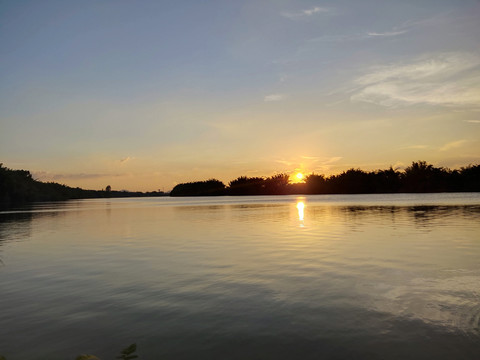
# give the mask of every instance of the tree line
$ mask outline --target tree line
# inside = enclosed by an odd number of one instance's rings
[[[74,188],[61,184],[53,182],[44,182],[35,180],[30,172],[26,170],[13,170],[5,167],[0,162],[0,207],[9,207],[13,205],[31,202],[42,201],[54,201],[74,199],[97,198],[120,197],[160,196],[165,195],[164,193],[159,191],[149,192],[140,192],[118,191],[112,190],[109,185],[103,190],[86,190],[78,187]]]
[[[417,193],[440,192],[480,192],[480,165],[472,165],[453,170],[441,167],[436,167],[424,161],[416,161],[402,171],[391,168],[385,170],[365,171],[353,168],[336,175],[327,176],[318,174],[309,174],[302,183],[290,183],[288,174],[283,173],[268,177],[252,177],[242,176],[230,181],[227,185],[216,179],[178,184],[171,191],[170,196],[207,196],[230,195],[273,195],[296,194],[356,194],[379,193]]]
[[[290,183],[288,174],[282,173],[267,177],[253,177],[241,176],[231,181],[226,185],[219,180],[214,179],[178,184],[170,191],[170,196],[272,195],[301,194],[348,194],[418,192],[480,192],[480,165],[472,165],[453,170],[441,167],[436,167],[423,161],[413,163],[403,171],[396,170],[391,167],[385,170],[365,171],[353,168],[336,175],[327,176],[318,174],[309,174],[302,183]],[[103,190],[86,190],[78,187],[74,188],[54,182],[42,182],[35,179],[28,170],[13,170],[5,167],[0,162],[0,206],[7,207],[17,204],[39,201],[52,201],[91,198],[161,196],[167,195],[161,191],[145,192],[115,191],[109,185]]]

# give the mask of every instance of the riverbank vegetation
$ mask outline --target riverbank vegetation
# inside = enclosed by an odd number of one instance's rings
[[[337,175],[326,176],[321,174],[312,174],[305,176],[304,182],[294,183],[289,182],[289,175],[284,173],[268,177],[250,177],[242,176],[230,181],[227,185],[216,179],[178,184],[171,192],[170,196],[200,196],[223,195],[273,195],[296,194],[356,194],[379,193],[411,193],[446,192],[480,192],[480,165],[472,165],[453,170],[441,167],[436,167],[423,161],[414,162],[403,171],[391,168],[384,170],[367,171],[352,168]]]
[[[472,165],[453,170],[441,167],[436,167],[423,161],[414,162],[403,171],[391,168],[384,170],[367,171],[352,168],[336,175],[327,176],[313,173],[304,177],[304,182],[291,183],[289,175],[284,173],[278,174],[268,177],[253,177],[241,176],[231,181],[227,185],[216,179],[201,181],[182,183],[175,186],[169,194],[173,196],[270,195],[303,194],[351,194],[386,193],[459,192],[480,192],[480,165]],[[168,195],[160,191],[146,192],[117,191],[108,186],[102,190],[87,190],[79,188],[74,188],[54,182],[42,182],[35,179],[28,170],[14,170],[7,168],[0,164],[0,206],[7,207],[18,204],[40,201],[53,201],[74,199],[161,196]]]
[[[120,353],[121,354],[116,357],[116,359],[125,360],[132,360],[138,358],[138,355],[135,354],[137,346],[135,343],[123,349]],[[99,358],[94,355],[88,354],[83,354],[76,357],[75,360],[100,360]],[[5,356],[0,355],[0,360],[6,360]]]
[[[152,196],[161,196],[166,194],[160,191],[142,193],[144,192],[117,191],[112,190],[110,186],[106,186],[105,190],[88,190],[70,187],[65,185],[53,182],[42,182],[35,179],[29,171],[25,170],[13,170],[5,167],[0,162],[0,206],[7,207],[18,204],[40,201],[54,201],[74,199],[97,198],[129,197]]]

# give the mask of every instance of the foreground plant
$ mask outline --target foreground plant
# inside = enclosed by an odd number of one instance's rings
[[[118,359],[125,360],[132,360],[138,358],[138,355],[133,354],[136,350],[136,345],[135,343],[125,348],[121,351],[119,356],[115,357]],[[89,354],[83,354],[78,356],[75,360],[100,360],[99,358],[93,355]],[[5,356],[0,355],[0,360],[6,360]]]
[[[100,359],[93,355],[87,354],[81,354],[83,355],[79,355],[76,359],[77,360],[100,360]]]
[[[134,354],[136,350],[137,347],[135,343],[130,345],[122,350],[121,349],[120,355],[116,357],[117,359],[126,360],[132,360],[138,358],[138,357],[139,356]],[[83,354],[78,356],[75,360],[100,360],[99,358],[93,355],[89,354]],[[7,360],[4,358],[0,358],[0,360]]]
[[[139,357],[133,353],[136,351],[136,344],[134,343],[129,346],[121,351],[121,353],[118,357],[117,355],[117,359],[126,360],[131,360]]]

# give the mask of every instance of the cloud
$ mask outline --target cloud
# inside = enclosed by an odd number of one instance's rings
[[[375,32],[369,32],[368,31],[367,36],[372,37],[389,37],[401,35],[406,33],[408,31],[406,30],[402,30],[400,31],[395,31],[379,33]]]
[[[39,180],[46,181],[74,180],[97,179],[99,178],[123,176],[125,174],[115,174],[93,173],[51,173],[43,171],[38,171],[33,173],[34,178]]]
[[[291,167],[307,169],[327,170],[335,163],[343,158],[339,156],[328,157],[308,156],[300,156],[295,158],[283,159],[275,159],[274,161],[281,164]]]
[[[384,32],[375,32],[371,31],[371,32],[351,34],[327,35],[323,35],[323,36],[307,40],[307,42],[313,43],[316,42],[341,42],[356,41],[360,41],[377,38],[384,38],[397,36],[402,35],[408,32],[407,28],[402,30],[396,30]]]
[[[395,107],[408,105],[421,104],[452,106],[464,106],[477,107],[480,102],[480,59],[479,55],[460,53],[446,53],[433,56],[424,56],[409,63],[388,65],[374,68],[355,80],[355,85],[361,87],[350,97],[351,101],[372,103],[388,107]]]
[[[271,94],[264,97],[264,99],[265,102],[272,102],[281,101],[285,99],[287,97],[283,94]]]
[[[134,159],[134,157],[132,157],[128,156],[120,160],[120,163],[123,164],[129,161]]]
[[[331,10],[323,7],[313,7],[313,8],[301,10],[297,12],[283,12],[281,15],[284,17],[291,19],[295,19],[309,17],[313,15],[323,13],[327,13]]]
[[[328,9],[320,7],[315,7],[313,8],[304,10],[301,12],[307,16],[310,16],[317,13],[324,12],[328,12]]]
[[[335,157],[331,157],[323,160],[323,164],[325,164],[326,165],[331,164],[338,161],[342,159],[344,157],[337,156],[333,156]]]
[[[449,142],[439,149],[441,151],[446,151],[463,146],[467,141],[468,140],[456,140],[458,141]]]
[[[339,42],[357,40],[364,38],[365,38],[365,36],[361,36],[357,34],[353,34],[347,35],[343,34],[345,35],[325,35],[318,37],[306,40],[307,43],[322,42]]]
[[[409,145],[411,146],[406,146],[401,149],[424,149],[428,148],[428,145]]]
[[[337,156],[332,156],[334,157],[326,158],[321,158],[318,160],[314,161],[315,165],[315,173],[328,173],[333,171],[342,167],[341,165],[335,164],[342,159],[343,159],[343,157]]]
[[[287,166],[291,166],[294,165],[294,162],[286,160],[278,159],[276,160],[274,161],[276,162]]]
[[[404,80],[433,79],[438,76],[444,77],[454,75],[464,70],[480,65],[480,57],[468,54],[454,53],[446,53],[435,56],[423,57],[425,59],[417,60],[409,64],[401,65],[397,64],[379,67],[371,72],[358,78],[356,82],[362,85],[377,83],[388,80]]]
[[[480,120],[463,120],[466,122],[471,123],[480,124]]]
[[[315,156],[301,156],[302,159],[310,160],[314,162],[318,161],[322,158]]]

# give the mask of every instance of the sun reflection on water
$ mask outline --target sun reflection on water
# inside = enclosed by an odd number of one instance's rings
[[[298,212],[298,216],[300,223],[301,221],[301,226],[303,226],[304,216],[304,211],[305,205],[303,201],[297,201],[297,205],[296,205]]]

